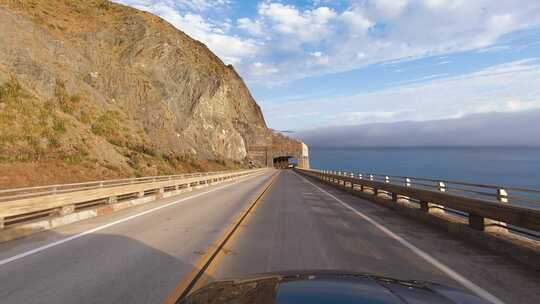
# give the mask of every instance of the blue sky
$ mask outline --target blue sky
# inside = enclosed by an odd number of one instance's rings
[[[280,130],[304,130],[327,127],[409,120],[418,121],[458,118],[473,114],[495,112],[516,113],[540,108],[540,0],[336,0],[270,1],[205,0],[116,0],[121,3],[159,15],[194,38],[206,43],[224,62],[233,64],[245,80],[263,110],[269,127]]]

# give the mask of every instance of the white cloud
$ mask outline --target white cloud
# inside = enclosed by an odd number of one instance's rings
[[[159,4],[165,5],[172,8],[176,8],[182,10],[199,11],[199,12],[207,10],[214,8],[226,7],[230,4],[231,0],[116,0],[113,2],[116,2],[131,6],[143,8],[150,7]]]
[[[314,8],[302,9],[294,5],[273,1],[264,1],[259,6],[258,15],[250,18],[251,23],[257,22],[257,27],[265,30],[265,40],[271,42],[266,45],[263,54],[279,54],[279,60],[274,60],[281,72],[274,76],[282,81],[288,81],[305,77],[346,71],[362,67],[370,64],[407,58],[415,58],[478,49],[485,49],[493,45],[504,35],[520,30],[540,25],[540,2],[528,0],[478,0],[474,1],[458,0],[350,0],[349,4],[339,10],[331,7],[332,1],[314,1]],[[328,62],[323,65],[311,64],[311,59],[303,55],[315,49],[327,55]],[[240,68],[250,82],[268,82],[267,78],[257,78]]]
[[[408,111],[402,110],[404,111],[361,111],[345,112],[332,115],[328,115],[322,116],[329,120],[337,121],[339,125],[351,125],[358,124],[359,121],[389,121],[407,112]]]
[[[505,108],[506,112],[516,112],[529,110],[538,109],[540,108],[540,101],[537,100],[531,101],[511,100],[506,103],[506,107]]]
[[[328,7],[321,7],[311,10],[300,11],[294,5],[287,5],[279,3],[263,2],[259,7],[258,12],[261,18],[266,19],[267,23],[274,31],[277,34],[293,37],[295,39],[288,42],[294,41],[298,43],[309,42],[316,42],[325,38],[330,32],[328,26],[329,22],[336,16],[336,12]]]
[[[250,67],[250,71],[253,75],[262,76],[275,74],[279,72],[279,71],[273,64],[269,63],[255,62]]]
[[[339,18],[349,27],[349,30],[356,34],[362,34],[375,24],[365,17],[361,11],[353,10],[349,10],[342,13]]]
[[[492,50],[495,43],[506,34],[540,25],[540,1],[529,0],[351,0],[342,2],[338,5],[333,1],[325,0],[311,1],[311,5],[296,6],[287,1],[259,0],[255,15],[245,15],[231,21],[227,15],[233,7],[233,0],[116,0],[121,2],[159,15],[193,37],[208,45],[211,50],[228,63],[234,63],[241,74],[251,83],[269,83],[286,82],[311,76],[347,71],[376,63],[473,50]],[[279,72],[268,75],[252,69],[253,62],[270,62]],[[318,61],[309,55],[314,49],[323,54]]]
[[[262,44],[251,38],[243,38],[236,35],[228,34],[230,29],[230,25],[226,20],[221,22],[210,22],[197,12],[187,12],[181,15],[179,7],[183,7],[190,8],[194,11],[203,11],[211,7],[227,5],[229,0],[187,0],[181,1],[159,0],[118,0],[117,2],[133,6],[139,9],[150,12],[159,16],[166,20],[176,27],[195,39],[202,41],[224,61],[233,64],[240,64],[246,59],[253,58],[260,50]]]
[[[407,121],[391,123],[360,124],[344,127],[325,127],[293,133],[296,138],[300,138],[312,147],[327,147],[331,148],[342,147],[401,147],[436,146],[476,146],[480,147],[495,146],[540,147],[540,139],[536,131],[540,129],[539,110],[524,112],[500,113],[488,113],[468,115],[460,118],[417,122],[411,122]]]
[[[450,118],[456,118],[475,113],[498,112],[511,112],[535,109],[540,109],[540,65],[537,60],[522,60],[510,63],[498,65],[476,72],[461,76],[431,79],[420,83],[404,84],[395,88],[384,89],[368,93],[346,96],[336,96],[323,99],[309,99],[297,100],[290,102],[275,102],[271,104],[262,104],[270,125],[278,125],[282,128],[291,129],[300,129],[313,128],[321,126],[398,121],[405,120],[419,121]],[[283,111],[301,113],[305,111],[327,113],[313,120],[281,120],[280,115]]]
[[[466,1],[462,0],[424,0],[424,4],[428,7],[435,10],[444,10],[455,9],[461,6],[466,4]]]
[[[375,0],[372,1],[375,8],[383,17],[388,18],[395,18],[399,16],[405,9],[410,2],[407,0]]]
[[[254,36],[262,36],[265,32],[262,23],[259,21],[252,21],[251,19],[247,18],[241,18],[237,20],[237,25],[239,29],[241,29]]]

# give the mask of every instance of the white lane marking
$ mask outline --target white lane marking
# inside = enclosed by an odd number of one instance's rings
[[[447,275],[482,298],[494,304],[504,304],[504,302],[479,286],[475,284],[439,261],[424,251],[418,248],[403,238],[394,233],[376,221],[352,207],[335,196],[314,184],[296,173],[295,174],[306,182],[310,184],[323,193],[334,199],[346,208],[352,211],[356,214],[376,227],[384,233],[398,242],[432,265],[434,266]]]
[[[132,215],[122,219],[97,227],[77,234],[54,242],[16,255],[2,260],[0,260],[0,266],[10,263],[28,256],[48,249],[62,244],[85,236],[99,231],[125,222],[139,217],[159,210],[165,208],[172,206],[185,201],[191,199],[213,192],[232,186],[243,181],[245,181],[264,174],[265,173],[261,173],[248,177],[242,178],[230,184],[222,186],[184,198],[166,204],[137,214]]]

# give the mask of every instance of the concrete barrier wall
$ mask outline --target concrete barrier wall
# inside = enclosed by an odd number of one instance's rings
[[[133,184],[97,189],[92,189],[18,199],[0,202],[0,242],[4,242],[42,231],[90,218],[107,214],[160,199],[170,197],[211,185],[263,172],[267,169],[255,169],[224,173],[181,179]]]
[[[443,211],[437,207],[420,203],[428,200],[411,200],[417,195],[422,196],[410,190],[406,195],[397,188],[381,183],[374,183],[368,180],[363,181],[345,176],[324,173],[317,170],[294,169],[299,173],[345,191],[359,197],[384,206],[415,220],[435,226],[466,241],[481,245],[492,250],[511,257],[520,262],[540,270],[540,241],[521,235],[510,232],[506,229],[478,229],[484,226],[474,222],[472,226],[470,220],[455,216]],[[534,220],[539,215],[536,211],[520,208],[523,213],[533,217],[533,223],[529,227],[536,228]],[[439,204],[449,205],[445,202],[437,200]],[[482,205],[477,202],[474,209]],[[488,210],[483,213],[489,215]],[[469,208],[461,208],[469,211]],[[502,212],[497,209],[497,213]]]

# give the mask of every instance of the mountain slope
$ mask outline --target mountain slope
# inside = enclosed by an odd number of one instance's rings
[[[231,66],[226,66],[201,43],[194,40],[156,16],[103,0],[0,0],[0,170],[7,173],[0,177],[0,186],[22,183],[45,183],[120,176],[160,174],[192,170],[223,168],[225,162],[247,163],[247,146],[265,145],[268,132],[262,113],[241,79]],[[32,169],[34,174],[20,175]]]

